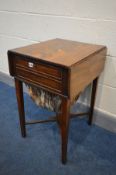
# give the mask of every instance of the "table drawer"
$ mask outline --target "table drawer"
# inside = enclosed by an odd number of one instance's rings
[[[61,93],[63,88],[62,87],[62,83],[61,81],[50,78],[43,76],[42,75],[42,74],[30,72],[31,71],[26,70],[23,68],[17,67],[15,71],[16,76],[22,79],[27,80],[27,81],[32,83],[37,84],[48,89],[51,89],[59,93]]]
[[[37,63],[32,61],[28,61],[24,59],[20,59],[18,55],[15,61],[16,67],[20,67],[24,68],[28,70],[31,70],[32,72],[36,72],[50,76],[55,78],[56,79],[62,79],[62,70],[59,68],[55,66],[49,65],[46,63],[47,64],[41,63]]]

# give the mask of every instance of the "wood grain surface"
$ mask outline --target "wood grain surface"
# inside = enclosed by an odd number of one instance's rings
[[[66,40],[62,39],[52,39],[54,40],[50,40],[43,42],[39,43],[30,45],[28,46],[22,47],[15,49],[14,49],[11,51],[22,55],[23,55],[32,57],[36,59],[39,59],[54,63],[60,65],[64,66],[69,67],[78,62],[84,59],[89,56],[89,55],[94,53],[97,52],[105,47],[105,46],[98,45],[92,44],[83,43],[75,41]]]

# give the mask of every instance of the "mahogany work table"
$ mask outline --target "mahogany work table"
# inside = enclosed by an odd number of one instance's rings
[[[28,124],[47,122],[48,120],[44,121],[30,122],[26,122],[25,119],[24,107],[23,94],[22,81],[29,84],[43,89],[47,91],[51,92],[60,96],[62,101],[61,104],[61,112],[57,115],[55,119],[51,119],[50,121],[57,120],[60,128],[61,133],[61,137],[62,145],[61,143],[62,157],[62,163],[66,164],[67,156],[67,150],[68,136],[69,124],[70,118],[76,116],[76,115],[70,115],[70,107],[74,101],[84,89],[87,86],[92,82],[92,89],[91,96],[90,109],[88,113],[86,113],[89,117],[88,122],[90,124],[92,123],[92,119],[94,107],[95,97],[98,78],[104,67],[105,59],[107,50],[105,46],[90,44],[83,43],[74,41],[59,39],[54,39],[43,42],[11,50],[8,51],[9,69],[10,75],[14,77],[15,81],[16,93],[18,105],[20,124],[22,136],[25,137],[26,135],[26,129],[25,125]],[[85,115],[85,113],[79,113],[78,115]]]

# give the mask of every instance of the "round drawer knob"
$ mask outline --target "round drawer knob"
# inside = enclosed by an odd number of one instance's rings
[[[28,67],[33,68],[34,67],[34,63],[30,62],[28,62]]]

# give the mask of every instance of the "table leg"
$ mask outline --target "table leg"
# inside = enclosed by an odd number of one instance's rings
[[[62,151],[62,163],[65,164],[67,160],[67,153],[68,137],[69,124],[70,114],[70,104],[69,99],[63,98],[62,99],[61,112],[59,124],[61,132],[61,139],[62,143],[61,147]]]
[[[95,102],[96,92],[98,81],[98,76],[97,78],[93,80],[92,86],[91,99],[90,105],[89,118],[88,124],[91,125],[92,123],[93,116],[94,106]]]
[[[20,80],[16,79],[15,80],[15,86],[17,99],[18,107],[19,115],[20,125],[22,137],[26,137],[26,133],[25,122],[25,117],[24,106],[23,91],[22,82]]]

